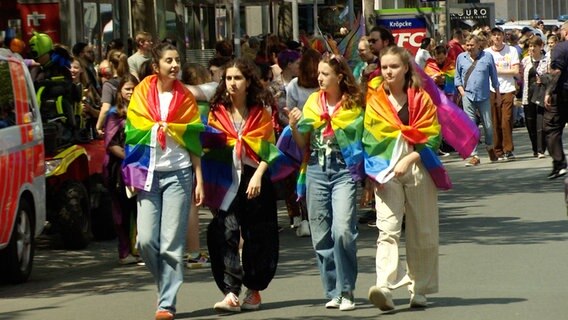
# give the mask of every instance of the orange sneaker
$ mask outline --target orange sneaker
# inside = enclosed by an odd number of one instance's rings
[[[217,311],[221,311],[240,312],[241,310],[241,306],[240,306],[238,297],[233,293],[229,292],[222,301],[215,303],[214,308]]]
[[[259,293],[259,292],[260,291],[247,289],[245,298],[242,304],[241,305],[241,309],[246,310],[257,310],[260,308],[261,302],[261,297]]]
[[[171,311],[165,310],[159,310],[156,312],[155,319],[156,320],[172,320],[174,319],[174,315]]]

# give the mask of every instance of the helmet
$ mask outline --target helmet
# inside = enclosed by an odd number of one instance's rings
[[[32,57],[35,59],[45,54],[50,52],[53,48],[53,43],[51,38],[46,34],[42,33],[38,33],[34,31],[33,35],[29,41],[29,43],[31,50]]]
[[[9,45],[10,49],[12,52],[22,54],[26,45],[25,46],[25,42],[18,38],[15,38],[11,40]]]

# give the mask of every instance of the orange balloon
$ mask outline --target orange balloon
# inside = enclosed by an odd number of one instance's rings
[[[10,45],[10,49],[12,52],[21,54],[24,50],[26,45],[25,46],[25,42],[20,39],[16,38],[15,38],[11,40]]]

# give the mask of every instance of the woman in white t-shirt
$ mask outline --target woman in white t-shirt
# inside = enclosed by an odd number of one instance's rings
[[[193,200],[198,207],[204,197],[201,167],[201,157],[202,149],[199,136],[204,127],[200,119],[196,101],[190,91],[177,78],[180,68],[180,57],[177,48],[167,43],[161,43],[152,50],[154,75],[146,77],[135,89],[130,102],[125,129],[126,136],[125,157],[123,164],[123,175],[126,186],[134,188],[138,191],[137,206],[138,247],[140,254],[153,277],[158,288],[156,319],[174,319],[176,311],[176,296],[183,281],[185,236],[190,206]]]

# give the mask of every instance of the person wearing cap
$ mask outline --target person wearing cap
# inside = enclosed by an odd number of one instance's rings
[[[491,30],[491,35],[492,45],[484,50],[492,56],[496,67],[499,84],[499,93],[492,91],[491,96],[491,109],[493,125],[493,149],[499,161],[509,161],[515,159],[514,151],[513,134],[512,136],[514,115],[513,113],[516,88],[516,83],[515,76],[519,75],[520,69],[520,62],[517,50],[504,42],[504,31],[500,28],[496,27]],[[500,98],[496,99],[498,93]]]

